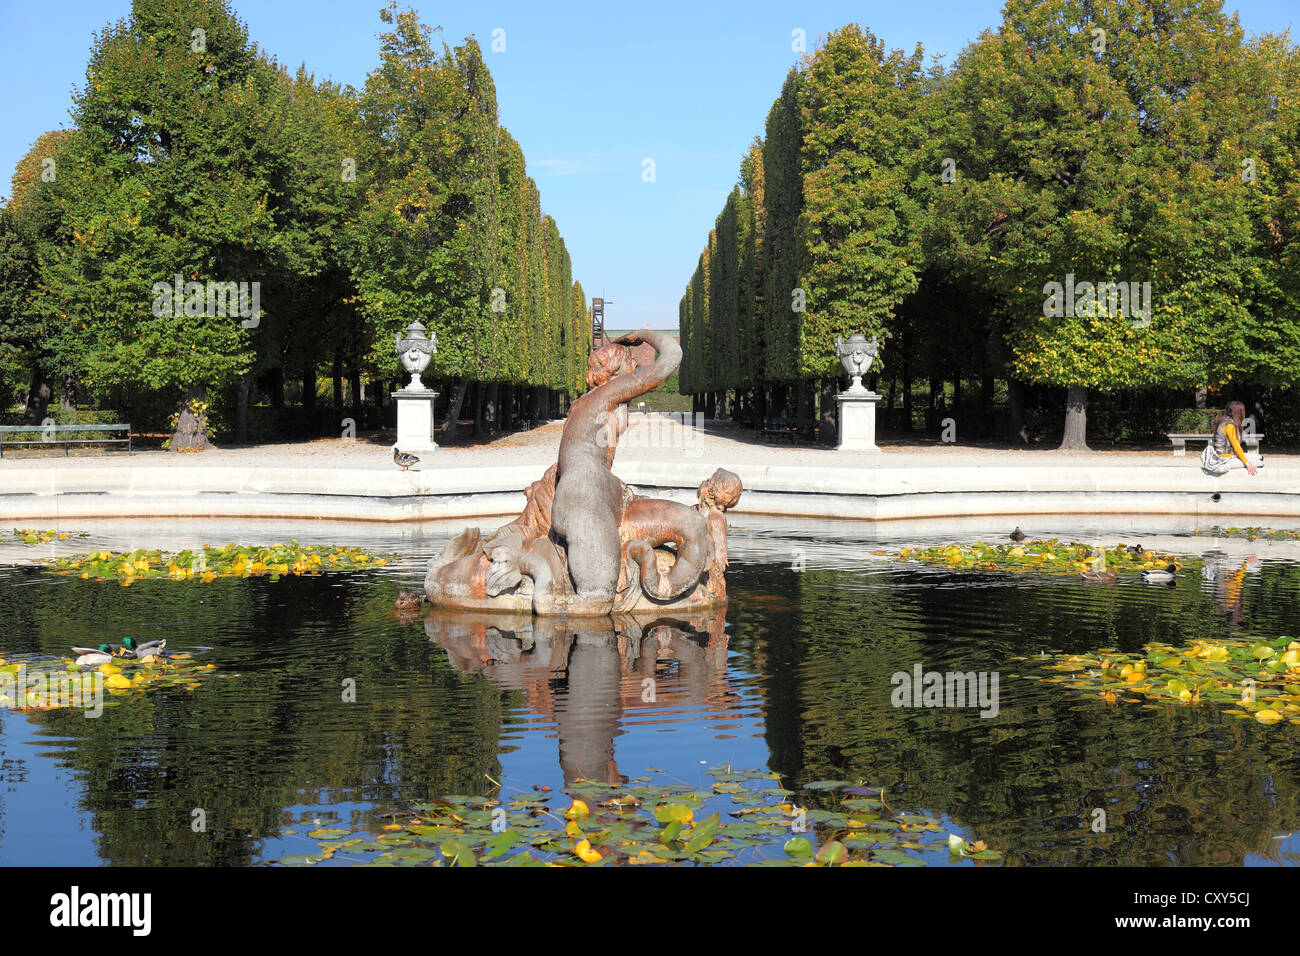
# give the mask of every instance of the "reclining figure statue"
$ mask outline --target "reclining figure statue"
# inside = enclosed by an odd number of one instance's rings
[[[675,339],[644,328],[592,352],[586,378],[591,389],[572,404],[563,430],[557,462],[526,490],[527,504],[518,518],[484,538],[478,528],[466,528],[429,565],[424,590],[434,605],[466,608],[527,611],[542,615],[595,615],[656,609],[705,607],[725,600],[726,511],[737,503],[743,489],[739,477],[721,468],[699,485],[697,507],[634,495],[611,471],[620,434],[627,429],[627,403],[661,385],[678,367],[682,353]],[[627,346],[647,342],[657,350],[656,361],[640,369]]]

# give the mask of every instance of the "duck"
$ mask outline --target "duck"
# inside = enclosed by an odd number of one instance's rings
[[[420,462],[420,458],[411,454],[402,452],[395,447],[394,450],[394,462],[401,467],[403,472]]]
[[[1025,540],[1026,537],[1018,525],[1009,536],[1010,540],[1018,542]]]
[[[414,611],[419,609],[423,602],[423,597],[418,594],[410,592],[400,592],[394,605],[398,611]]]
[[[166,645],[166,639],[156,640],[138,644],[132,637],[124,637],[120,656],[142,659],[152,656],[162,656]]]
[[[1176,578],[1177,566],[1171,563],[1164,569],[1155,569],[1145,570],[1141,572],[1144,583],[1161,584],[1173,582]]]
[[[1126,549],[1129,554],[1136,557],[1140,556],[1144,554],[1144,547],[1140,545],[1128,546]]]
[[[1088,583],[1103,583],[1108,584],[1117,582],[1117,572],[1112,568],[1107,568],[1105,550],[1103,549],[1093,559],[1099,569],[1081,572],[1082,579]]]
[[[107,663],[111,663],[115,655],[114,650],[108,643],[99,645],[98,648],[72,647],[71,650],[76,657],[75,662],[79,667],[97,667]]]

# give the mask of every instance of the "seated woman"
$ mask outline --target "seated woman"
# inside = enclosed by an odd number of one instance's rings
[[[1240,441],[1244,431],[1245,408],[1241,401],[1233,401],[1228,403],[1223,414],[1217,416],[1211,424],[1211,438],[1202,456],[1202,468],[1207,475],[1220,476],[1235,468],[1244,468],[1250,475],[1255,475],[1258,468],[1263,466],[1262,457],[1257,452],[1247,453],[1243,451]]]

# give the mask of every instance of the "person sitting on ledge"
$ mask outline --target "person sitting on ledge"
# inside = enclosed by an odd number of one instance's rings
[[[1239,401],[1232,401],[1227,404],[1224,413],[1216,417],[1211,424],[1211,438],[1202,457],[1202,468],[1207,475],[1220,476],[1235,468],[1244,468],[1251,475],[1255,475],[1258,468],[1263,466],[1262,456],[1257,452],[1245,453],[1239,441],[1244,429],[1245,406]]]

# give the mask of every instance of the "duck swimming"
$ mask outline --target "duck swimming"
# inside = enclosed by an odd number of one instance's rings
[[[76,657],[75,662],[79,667],[97,667],[107,663],[111,663],[115,655],[115,651],[110,645],[105,643],[96,648],[72,647],[71,650]]]
[[[1141,572],[1144,583],[1162,584],[1172,582],[1176,579],[1177,567],[1175,564],[1170,564],[1164,569],[1157,569],[1145,570]]]
[[[166,645],[166,640],[162,639],[138,644],[132,637],[124,637],[120,656],[141,659],[153,656],[162,656]]]
[[[1082,579],[1088,583],[1101,583],[1108,584],[1117,582],[1117,572],[1112,568],[1107,568],[1105,550],[1103,549],[1093,559],[1097,566],[1094,570],[1081,572]]]
[[[1009,539],[1017,542],[1025,540],[1025,536],[1018,525],[1009,536]]]
[[[408,592],[400,592],[395,603],[396,610],[406,612],[419,610],[423,602],[423,597],[419,594]]]

